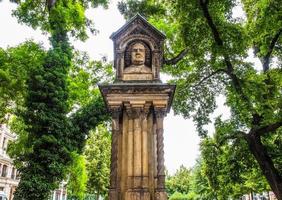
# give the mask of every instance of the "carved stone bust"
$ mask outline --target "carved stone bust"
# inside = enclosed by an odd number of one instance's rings
[[[154,27],[144,18],[138,14],[131,19],[122,27],[111,35],[111,39],[114,41],[114,66],[116,70],[116,81],[141,81],[160,82],[160,69],[162,65],[163,59],[163,43],[166,36],[163,34]]]
[[[146,52],[147,50],[144,45],[140,42],[137,42],[133,44],[129,51],[131,59],[130,60],[130,65],[128,66],[124,69],[124,73],[129,73],[127,74],[134,73],[151,73],[152,71],[150,67],[146,65]]]

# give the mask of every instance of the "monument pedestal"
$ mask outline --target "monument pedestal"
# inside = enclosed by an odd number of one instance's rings
[[[136,190],[132,189],[134,190],[130,190],[126,192],[125,196],[125,200],[150,200],[151,198],[150,199],[150,195],[149,191],[147,191],[140,189],[134,189]]]
[[[165,190],[159,190],[161,191],[156,191],[155,194],[155,200],[167,200],[168,198],[166,193]]]
[[[157,84],[139,83],[138,85],[127,83],[115,84],[100,86],[100,89],[104,97],[110,112],[112,113],[112,140],[111,173],[111,188],[117,188],[110,190],[110,200],[115,200],[120,197],[120,200],[166,200],[167,198],[165,191],[164,156],[163,131],[163,120],[170,106],[175,87],[174,85],[162,84]]]

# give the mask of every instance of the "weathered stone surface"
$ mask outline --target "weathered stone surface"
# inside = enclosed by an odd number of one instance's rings
[[[163,190],[161,191],[156,191],[155,194],[155,200],[167,200],[168,199],[167,196],[166,192]]]
[[[99,87],[107,107],[112,116],[112,135],[111,168],[109,200],[167,200],[165,189],[163,129],[163,120],[167,113],[170,109],[176,85],[162,84],[159,78],[159,72],[162,64],[163,46],[164,35],[153,27],[140,15],[137,15],[119,30],[110,37],[114,40],[115,52],[115,57],[116,79],[115,83],[107,85],[100,85]]]
[[[150,196],[151,196],[149,192],[148,191],[140,190],[129,190],[131,191],[127,191],[125,196],[125,200],[150,200]]]
[[[151,81],[160,82],[159,73],[163,60],[163,46],[165,35],[163,34],[146,21],[142,16],[136,15],[123,26],[119,30],[112,34],[111,38],[114,42],[114,66],[117,72],[116,79],[118,81]],[[141,54],[144,58],[142,64],[138,66],[134,63],[133,58],[135,54],[135,48],[138,44],[144,46],[144,52]]]

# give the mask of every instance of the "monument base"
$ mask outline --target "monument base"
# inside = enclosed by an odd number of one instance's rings
[[[125,200],[150,200],[150,195],[149,191],[145,191],[141,189],[138,189],[134,190],[130,190],[126,192],[125,196]]]
[[[110,189],[109,192],[109,200],[118,200],[119,199],[118,196],[118,191],[117,193],[116,189]]]
[[[167,195],[165,191],[166,190],[158,190],[160,191],[156,191],[155,194],[155,200],[167,200],[168,198],[167,199]]]

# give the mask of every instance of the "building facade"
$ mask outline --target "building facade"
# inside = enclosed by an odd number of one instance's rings
[[[19,178],[18,173],[16,169],[13,165],[13,160],[8,156],[7,151],[8,143],[16,139],[16,135],[11,132],[6,125],[2,124],[0,126],[0,192],[7,197],[8,200],[12,200],[13,198],[13,194],[19,182]]]
[[[67,183],[68,182],[65,181],[61,182],[61,183],[58,189],[54,190],[51,196],[50,200],[67,200],[67,190],[66,185],[67,187]]]

